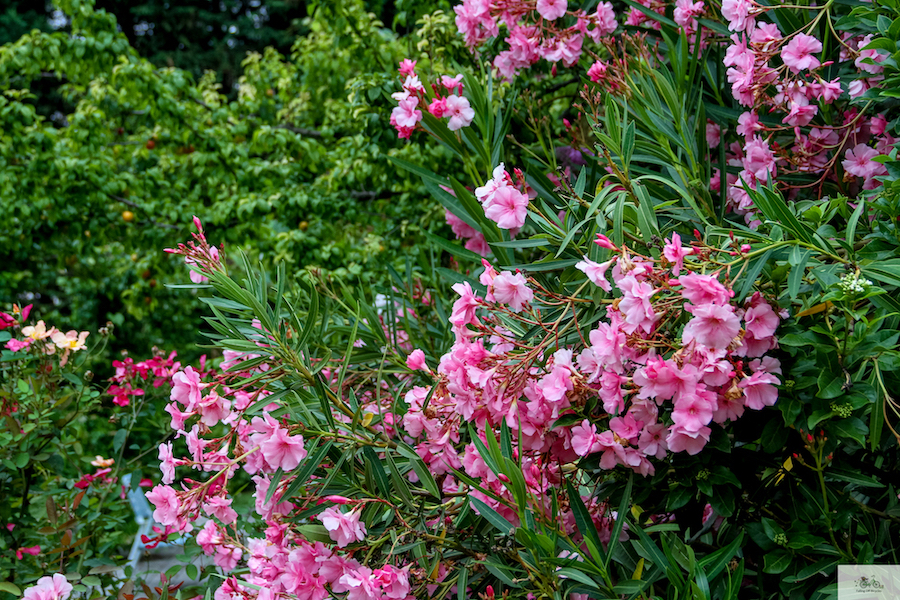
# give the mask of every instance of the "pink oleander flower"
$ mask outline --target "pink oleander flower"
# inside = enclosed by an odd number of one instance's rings
[[[446,98],[436,98],[429,104],[428,109],[429,113],[433,115],[436,118],[442,118],[447,111]]]
[[[640,388],[638,399],[655,398],[660,403],[683,393],[691,392],[696,388],[699,378],[699,374],[693,365],[684,365],[681,369],[671,360],[666,360],[661,357],[650,358],[644,367],[639,368],[634,372],[633,381]]]
[[[170,441],[159,446],[158,453],[158,458],[160,461],[160,469],[163,475],[161,482],[167,486],[174,482],[175,476],[175,471],[176,463],[174,459],[172,445]]]
[[[201,401],[201,390],[207,385],[200,382],[200,375],[191,368],[193,367],[189,366],[182,371],[176,372],[172,379],[173,386],[170,395],[170,400],[179,402],[186,407],[187,412],[193,411]]]
[[[716,304],[723,305],[728,303],[734,292],[725,288],[718,280],[716,275],[704,275],[696,273],[690,273],[677,278],[682,287],[681,294],[684,299],[696,306],[707,304]]]
[[[409,369],[416,370],[422,370],[420,371],[430,372],[430,369],[426,363],[424,352],[420,349],[414,349],[408,356],[406,362]]]
[[[636,442],[644,424],[643,421],[637,421],[631,413],[624,416],[611,418],[609,422],[609,428],[619,437],[632,443]]]
[[[762,181],[768,181],[770,174],[773,178],[776,173],[776,162],[774,154],[770,148],[768,142],[758,136],[754,136],[751,140],[746,143],[744,147],[744,151],[745,155],[743,161],[744,168],[755,177]]]
[[[329,597],[329,592],[324,585],[329,582],[325,577],[313,575],[318,569],[318,565],[314,563],[308,569],[301,562],[289,562],[286,566],[280,580],[286,591],[299,600],[324,600]],[[258,595],[256,600],[265,600]]]
[[[522,227],[525,223],[529,201],[527,196],[509,185],[497,189],[490,198],[489,202],[485,202],[485,215],[496,223],[501,229],[512,229]]]
[[[455,131],[470,125],[475,115],[474,109],[472,109],[468,99],[462,96],[451,95],[446,98],[445,103],[446,109],[443,116],[449,116],[448,129],[451,131]]]
[[[598,4],[596,11],[596,27],[588,33],[596,43],[599,43],[601,37],[611,35],[617,29],[618,25],[614,9],[611,2],[603,1]]]
[[[722,5],[722,14],[729,23],[729,30],[738,32],[753,28],[755,20],[751,13],[752,9],[754,8],[752,0],[723,0]]]
[[[571,377],[571,371],[568,365],[571,359],[571,350],[559,350],[554,355],[554,365],[549,374],[542,378],[539,383],[544,400],[554,406],[550,414],[555,417],[558,413],[558,406],[567,406],[566,394],[574,389]]]
[[[301,435],[289,436],[287,429],[277,426],[259,443],[260,449],[267,463],[274,468],[280,468],[284,471],[294,470],[308,454],[304,447],[304,440]]]
[[[402,87],[412,95],[416,92],[424,92],[425,89],[423,84],[419,79],[417,75],[413,74],[408,76],[403,83]]]
[[[221,421],[225,421],[230,413],[231,402],[213,390],[205,397],[203,397],[197,407],[201,416],[200,422],[211,428]]]
[[[618,306],[619,310],[624,316],[625,325],[624,330],[628,333],[633,333],[639,328],[648,333],[652,330],[654,325],[659,318],[652,306],[651,297],[659,291],[655,289],[649,283],[637,281],[631,274],[620,279],[617,283],[623,294]]]
[[[877,49],[866,49],[873,39],[873,35],[869,34],[862,39],[859,44],[860,52],[858,56],[854,61],[854,65],[861,70],[873,74],[881,73],[885,67],[878,64],[886,59],[889,55],[880,53]],[[869,60],[876,64],[870,64]]]
[[[540,16],[548,20],[555,20],[564,16],[567,11],[567,0],[537,0],[536,9]]]
[[[692,308],[693,317],[684,328],[682,339],[685,345],[695,342],[708,348],[719,349],[724,349],[728,347],[740,331],[740,320],[731,305],[704,304]]]
[[[813,55],[822,51],[823,47],[822,43],[814,37],[803,33],[799,33],[793,37],[781,51],[781,57],[783,62],[795,74],[807,69],[814,69],[820,66],[820,61]]]
[[[146,493],[146,499],[156,506],[153,515],[154,520],[159,524],[165,526],[178,524],[179,518],[180,503],[175,490],[167,485],[157,485],[151,491]]]
[[[856,146],[846,151],[845,158],[842,162],[845,171],[855,176],[867,179],[880,174],[886,169],[883,164],[872,160],[879,155],[879,151],[864,144],[857,144]]]
[[[236,578],[232,576],[225,580],[220,587],[216,589],[214,596],[214,600],[243,600],[245,597],[246,588],[238,583]]]
[[[704,9],[704,4],[702,1],[692,2],[692,0],[676,0],[674,12],[673,16],[676,23],[683,27],[688,26],[693,18],[701,14]]]
[[[714,395],[709,393],[703,394],[685,394],[678,397],[675,401],[675,407],[672,413],[674,428],[688,432],[692,434],[698,432],[711,421],[716,407]],[[713,402],[710,401],[709,395],[713,396]],[[703,388],[702,384],[698,387]]]
[[[599,451],[600,445],[597,439],[597,433],[596,426],[590,423],[586,418],[581,424],[572,427],[571,432],[571,444],[572,448],[579,457],[584,457],[592,453]]]
[[[485,299],[490,302],[495,302],[491,288],[493,281],[499,273],[494,268],[487,260],[482,259],[482,264],[484,269],[479,277],[479,282],[488,289]]]
[[[451,288],[461,296],[454,302],[449,320],[451,324],[457,327],[462,327],[475,321],[475,310],[479,307],[478,299],[475,295],[468,282],[456,283]]]
[[[449,93],[462,95],[463,85],[462,83],[463,75],[459,74],[454,77],[452,77],[445,75],[441,77],[441,84]]]
[[[489,205],[496,191],[509,185],[508,176],[506,172],[504,163],[500,163],[492,172],[492,179],[486,182],[484,186],[476,188],[475,193],[477,200],[483,204],[488,203]]]
[[[777,401],[778,391],[775,386],[781,382],[775,375],[762,371],[758,371],[740,381],[738,385],[744,392],[744,403],[746,407],[755,410],[760,410],[766,406],[772,406]]]
[[[223,540],[219,530],[219,525],[212,520],[208,520],[197,534],[195,539],[198,544],[206,555],[213,555],[216,551],[216,547],[221,544]]]
[[[793,127],[800,127],[808,125],[818,112],[818,106],[810,103],[809,99],[804,94],[793,94],[788,104],[789,110],[788,114],[784,117],[782,122]]]
[[[412,95],[399,102],[399,105],[392,110],[391,117],[396,126],[406,128],[414,128],[423,118],[421,110],[418,110],[418,99]]]
[[[751,41],[754,45],[765,47],[769,44],[780,41],[782,38],[781,32],[777,25],[773,23],[759,23],[753,31],[751,35]]]
[[[337,546],[342,548],[356,541],[361,541],[365,538],[366,532],[364,524],[360,522],[360,517],[359,510],[355,509],[347,513],[342,513],[338,507],[330,507],[315,517],[320,520]]]
[[[777,343],[774,335],[780,321],[779,317],[768,303],[760,302],[747,310],[744,314],[743,318],[745,322],[745,334],[741,341],[741,345],[734,353],[739,356],[758,357],[776,347]]]
[[[666,440],[669,449],[673,452],[686,452],[690,455],[695,455],[699,453],[708,442],[712,430],[708,427],[703,427],[696,432],[692,432],[674,425],[670,430]]]
[[[465,248],[474,252],[483,257],[487,256],[491,253],[491,249],[482,232],[478,232],[469,239],[468,239],[464,245]]]
[[[611,291],[611,285],[605,277],[606,272],[613,262],[614,259],[601,263],[597,263],[584,256],[582,261],[578,262],[575,267],[585,273],[590,281],[605,291]]]
[[[231,506],[233,499],[216,496],[208,497],[202,508],[209,515],[218,518],[223,524],[227,525],[237,520],[237,512]]]
[[[411,76],[415,75],[415,69],[417,61],[409,59],[403,59],[400,63],[399,71],[400,75],[405,76]]]
[[[183,431],[185,421],[193,415],[193,412],[183,412],[179,410],[177,403],[173,402],[166,405],[164,410],[171,415],[170,428],[177,431]]]
[[[638,443],[639,450],[649,457],[652,456],[658,459],[664,458],[668,450],[668,446],[666,441],[668,430],[665,424],[655,423],[645,427],[641,433]]]
[[[824,103],[829,104],[838,99],[842,95],[843,91],[840,84],[840,78],[836,78],[831,81],[821,81],[816,89],[817,95]]]
[[[409,566],[399,569],[389,564],[380,569],[373,571],[373,578],[378,588],[388,600],[404,600],[408,595],[410,590],[410,586],[408,577],[409,573]]]
[[[605,79],[608,66],[604,62],[600,61],[596,61],[588,70],[587,74],[591,81],[595,83],[598,83],[604,79]]]
[[[458,239],[467,239],[472,237],[476,234],[475,230],[461,219],[449,211],[445,209],[445,220]]]
[[[494,278],[492,285],[492,292],[496,302],[505,304],[509,304],[511,309],[515,312],[520,312],[524,305],[533,299],[533,292],[527,285],[527,281],[522,274],[503,271]]]
[[[625,451],[622,445],[615,439],[615,434],[611,431],[604,431],[596,436],[597,451],[601,452],[600,467],[604,469],[612,469],[618,464],[627,464]],[[638,459],[637,463],[641,462]]]
[[[64,575],[57,573],[52,576],[41,577],[36,584],[26,589],[23,594],[23,600],[67,600],[73,590],[73,586],[68,581]]]
[[[677,276],[683,267],[684,258],[693,254],[693,248],[682,246],[680,237],[677,233],[673,233],[671,240],[666,240],[663,251],[663,255],[673,266],[672,271],[673,275]]]
[[[762,126],[759,122],[759,118],[755,112],[743,112],[738,119],[738,125],[736,130],[739,135],[746,137],[752,137],[758,131],[762,129]]]

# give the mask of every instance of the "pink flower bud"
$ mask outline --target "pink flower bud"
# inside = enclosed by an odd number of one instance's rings
[[[611,241],[608,237],[603,234],[598,233],[596,238],[595,243],[601,247],[613,250],[618,251],[618,248]]]
[[[329,495],[324,498],[324,500],[336,503],[341,505],[350,503],[351,499],[342,496],[336,495]]]

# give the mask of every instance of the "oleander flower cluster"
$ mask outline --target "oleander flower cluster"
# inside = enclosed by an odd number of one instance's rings
[[[430,85],[431,91],[427,90],[415,71],[416,61],[404,59],[399,68],[400,75],[405,77],[400,91],[393,93],[391,97],[399,103],[391,112],[390,123],[397,130],[399,139],[409,139],[423,119],[423,111],[427,111],[437,119],[448,118],[447,127],[450,131],[456,131],[471,124],[475,116],[475,112],[469,101],[463,94],[462,73],[455,76],[445,75]]]
[[[770,13],[773,9],[750,0],[726,0],[718,7],[705,2],[642,0],[618,16],[610,3],[600,2],[592,13],[572,9],[565,0],[507,0],[503,1],[467,0],[455,7],[457,27],[474,53],[486,50],[489,39],[500,38],[510,47],[497,53],[492,62],[497,76],[509,79],[543,59],[553,63],[552,76],[558,76],[556,64],[572,68],[584,52],[593,57],[586,78],[612,94],[643,94],[628,83],[632,60],[659,61],[663,57],[639,28],[649,31],[660,29],[659,15],[670,16],[686,36],[692,51],[698,40],[701,51],[717,46],[732,97],[745,109],[735,122],[708,122],[707,135],[711,163],[719,164],[717,146],[725,143],[728,172],[724,177],[716,167],[708,187],[726,198],[728,209],[742,216],[751,227],[759,226],[758,213],[748,192],[771,182],[798,193],[817,188],[824,182],[850,183],[850,192],[876,189],[888,171],[878,157],[888,155],[897,140],[888,134],[885,116],[866,112],[851,102],[880,84],[887,51],[870,47],[873,35],[853,35],[820,25],[836,19],[824,4],[801,7],[796,31],[785,31]],[[714,32],[700,20],[718,22],[732,32],[728,38]],[[784,180],[787,176],[815,177],[814,183],[795,183]],[[825,51],[838,56],[836,61],[826,59]],[[620,24],[629,28],[615,36]],[[595,43],[590,49],[585,44],[585,37]]]
[[[481,432],[493,432],[505,422],[522,450],[527,485],[536,498],[548,498],[547,487],[560,484],[559,465],[594,457],[602,469],[627,468],[645,476],[655,472],[655,462],[674,452],[699,453],[709,441],[713,430],[741,417],[745,410],[758,410],[775,403],[781,370],[778,360],[766,354],[778,346],[775,331],[783,315],[759,293],[737,304],[723,268],[717,268],[719,251],[697,244],[685,247],[674,233],[659,261],[615,246],[601,235],[597,242],[613,253],[602,264],[585,257],[577,266],[588,278],[585,284],[616,292],[582,346],[560,347],[557,335],[526,342],[513,333],[510,320],[518,323],[521,332],[537,324],[550,331],[550,324],[542,322],[541,311],[555,307],[570,307],[578,300],[553,296],[520,272],[497,271],[487,261],[479,280],[485,291],[478,294],[468,282],[453,286],[458,295],[450,319],[457,342],[433,370],[434,387],[416,386],[405,395],[409,410],[403,418],[404,430],[417,441],[416,450],[437,476],[461,469],[498,495],[512,501],[504,483],[490,471],[474,443],[459,447],[467,426],[474,423]],[[475,490],[474,494],[513,522],[517,521],[512,507]]]
[[[500,229],[508,230],[511,238],[515,237],[525,223],[529,202],[537,193],[527,184],[523,171],[514,168],[513,175],[506,171],[504,163],[500,163],[492,172],[492,178],[482,186],[475,189],[475,196],[488,218],[495,222]],[[464,247],[486,257],[491,251],[482,232],[475,229],[449,210],[445,210],[445,220],[457,238],[465,241]],[[456,195],[452,188],[441,186],[444,190],[452,195]]]
[[[512,80],[521,70],[526,69],[543,59],[553,64],[560,63],[567,68],[577,64],[583,52],[583,45],[586,37],[598,43],[617,29],[618,25],[612,3],[604,1],[599,3],[589,13],[582,10],[570,10],[568,0],[504,0],[493,2],[485,0],[466,0],[455,8],[457,26],[467,45],[474,50],[491,38],[499,36],[501,23],[506,27],[505,41],[508,47],[497,54],[492,63],[498,75]]]
[[[743,140],[730,143],[726,151],[727,165],[741,169],[737,174],[728,173],[725,191],[731,208],[753,226],[757,221],[748,190],[786,175],[814,175],[818,182],[836,181],[843,168],[843,178],[866,190],[874,189],[880,185],[878,178],[887,174],[886,166],[876,160],[878,156],[889,154],[896,140],[886,132],[887,122],[883,115],[867,114],[848,102],[879,84],[885,54],[867,47],[872,37],[843,35],[825,40],[841,47],[836,78],[834,64],[822,61],[823,41],[816,37],[815,20],[800,30],[783,32],[776,23],[762,22],[763,9],[750,10],[750,3],[733,2],[723,4],[723,14],[729,18],[729,27],[733,32],[723,58],[732,95],[747,110],[738,118],[734,131]],[[719,125],[711,123],[707,130],[711,148],[719,145]],[[721,184],[718,170],[710,186],[717,192]],[[835,116],[823,116],[823,110]]]
[[[586,276],[571,297],[552,293],[522,272],[499,270],[485,260],[477,283],[466,281],[452,286],[458,296],[447,319],[456,343],[434,362],[404,341],[385,352],[405,356],[407,371],[394,379],[383,377],[357,395],[339,368],[324,366],[319,373],[335,401],[329,406],[336,426],[332,432],[312,431],[306,419],[266,388],[286,366],[270,353],[226,350],[221,368],[200,373],[188,365],[172,375],[169,412],[176,439],[159,445],[162,480],[148,494],[162,540],[175,533],[192,534],[204,552],[226,573],[247,568],[244,578],[228,577],[215,594],[217,599],[306,597],[321,600],[333,594],[353,600],[399,600],[447,575],[446,565],[426,574],[398,556],[363,560],[370,543],[365,510],[376,504],[397,515],[404,536],[412,532],[399,507],[382,497],[346,497],[327,492],[315,478],[299,487],[293,484],[299,468],[310,458],[312,442],[372,443],[352,432],[360,425],[390,444],[407,445],[421,460],[438,487],[443,507],[459,506],[467,496],[478,499],[514,525],[520,522],[508,476],[494,469],[483,450],[505,430],[521,469],[530,511],[575,539],[580,537],[565,483],[579,472],[622,470],[649,477],[673,453],[699,454],[718,427],[776,402],[781,365],[767,353],[778,347],[775,332],[783,315],[759,293],[738,303],[730,286],[728,259],[747,251],[745,247],[723,250],[695,242],[686,246],[674,233],[657,260],[616,245],[600,234],[596,242],[605,259],[600,263],[586,256],[576,267]],[[600,318],[581,342],[570,342],[546,315],[591,303],[595,287],[608,293]],[[581,498],[604,544],[612,535],[616,512],[588,493]],[[252,481],[255,513],[251,519],[235,511],[230,483],[240,470]],[[489,211],[508,189],[518,194],[502,166],[479,194]],[[383,307],[378,326],[397,331],[419,317],[415,308]],[[254,319],[247,340],[262,350],[276,345],[276,335]],[[307,536],[309,518],[325,530],[329,542]],[[144,367],[121,362],[122,373],[139,373]],[[520,226],[515,207],[512,211],[505,224]],[[397,386],[405,390],[401,404],[393,400]],[[536,327],[543,333],[527,338],[523,332]],[[447,524],[438,517],[428,526],[441,528]],[[410,471],[405,476],[416,482],[422,474]],[[327,473],[334,466],[319,454]],[[358,411],[348,410],[351,392]],[[201,514],[206,519],[201,528],[193,524]],[[198,263],[209,274],[216,266]]]

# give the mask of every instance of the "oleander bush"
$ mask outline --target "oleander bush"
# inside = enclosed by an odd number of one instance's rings
[[[395,130],[401,148],[382,157],[387,172],[427,191],[428,214],[440,214],[455,240],[431,231],[401,259],[371,262],[375,273],[361,285],[314,270],[301,280],[290,260],[276,261],[194,216],[192,238],[166,250],[186,281],[168,290],[204,305],[204,335],[215,362],[194,367],[165,362],[167,399],[146,410],[165,411],[170,434],[154,449],[160,465],[147,494],[158,526],[153,542],[184,540],[185,571],[199,586],[155,594],[213,597],[217,600],[468,598],[836,598],[836,565],[895,563],[898,531],[898,341],[900,334],[896,86],[900,7],[894,0],[772,6],[747,0],[568,4],[566,0],[465,1],[453,9],[458,39],[446,38],[447,12],[422,20],[420,44],[392,57],[399,71],[383,79],[372,121]],[[121,362],[108,395],[133,408],[148,384],[147,366]],[[25,596],[64,600],[75,591],[50,564]],[[107,581],[94,595],[131,594],[132,584]],[[4,357],[38,351],[17,334]],[[8,317],[16,333],[26,319]],[[200,554],[214,566],[197,569]],[[254,118],[243,113],[230,128]]]

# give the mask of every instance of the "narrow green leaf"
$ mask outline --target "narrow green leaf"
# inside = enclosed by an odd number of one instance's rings
[[[578,530],[582,535],[588,544],[588,548],[593,556],[595,562],[599,565],[605,565],[608,558],[592,518],[575,487],[567,480],[566,482],[569,501],[576,523]]]
[[[282,479],[284,474],[283,470],[279,467],[273,475],[266,495],[265,502],[269,503],[276,490]]]
[[[512,535],[515,529],[511,523],[483,501],[473,496],[469,496],[469,501],[474,507],[480,515],[488,521],[504,535]]]
[[[773,251],[770,249],[757,258],[753,259],[748,268],[742,276],[744,280],[735,300],[740,303],[751,292],[756,281],[769,259]]]
[[[481,265],[482,256],[459,245],[453,243],[441,237],[426,231],[425,234],[427,239],[433,244],[460,258],[472,262],[477,265]]]

